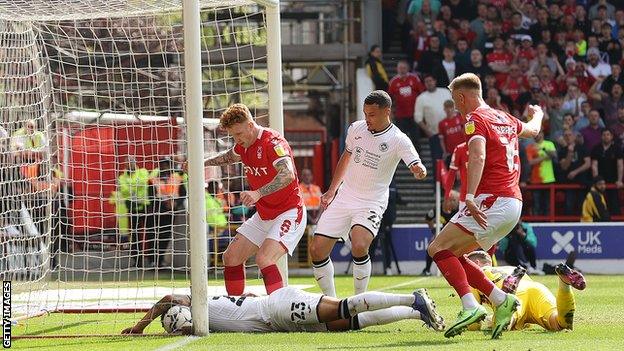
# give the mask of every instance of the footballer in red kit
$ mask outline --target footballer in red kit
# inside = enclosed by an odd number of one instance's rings
[[[448,154],[452,153],[456,146],[465,141],[464,128],[463,129],[464,121],[460,114],[456,112],[453,100],[448,100],[444,102],[444,109],[446,116],[443,120],[439,122],[438,127],[439,135],[444,154]]]
[[[225,287],[229,295],[238,296],[243,294],[245,286],[245,263],[251,256],[256,255],[255,260],[262,274],[268,295],[284,286],[282,276],[276,265],[277,260],[285,254],[292,254],[296,246],[304,233],[307,219],[305,210],[299,189],[292,151],[286,140],[277,132],[260,126],[255,123],[248,108],[242,104],[233,104],[220,116],[220,124],[233,138],[236,144],[233,148],[205,160],[204,164],[208,166],[217,166],[242,161],[246,178],[251,190],[241,192],[241,202],[248,207],[255,206],[258,211],[237,229],[237,233],[223,255]]]
[[[468,148],[465,142],[463,142],[456,147],[452,155],[447,178],[447,182],[445,188],[445,198],[448,198],[454,184],[457,172],[459,173],[460,181],[460,193],[459,198],[461,209],[465,200],[467,184],[467,172],[468,152]]]
[[[519,186],[519,167],[518,137],[532,138],[539,133],[544,113],[539,106],[528,106],[528,123],[523,123],[507,113],[492,108],[486,104],[482,97],[481,81],[478,76],[468,72],[455,78],[449,86],[456,108],[466,120],[464,127],[468,152],[465,204],[443,229],[429,246],[428,251],[447,281],[455,290],[460,298],[463,307],[456,321],[445,332],[445,337],[453,337],[462,333],[469,325],[486,317],[487,311],[477,301],[470,289],[470,286],[482,292],[492,303],[495,308],[495,325],[492,332],[492,338],[498,338],[511,322],[514,313],[519,305],[519,301],[514,295],[505,293],[488,279],[480,268],[464,256],[468,253],[479,248],[487,250],[509,233],[519,220],[522,208],[521,196]]]
[[[249,185],[252,190],[256,190],[269,183],[277,176],[278,171],[274,166],[277,162],[283,158],[289,158],[291,163],[294,164],[291,148],[285,139],[278,133],[270,129],[261,128],[257,139],[250,147],[245,148],[238,143],[234,148],[234,152],[239,155],[244,166],[245,175]],[[256,209],[261,219],[266,220],[271,220],[283,213],[294,208],[301,210],[303,202],[299,191],[297,175],[295,173],[295,178],[291,183],[271,194],[261,197],[255,204]]]

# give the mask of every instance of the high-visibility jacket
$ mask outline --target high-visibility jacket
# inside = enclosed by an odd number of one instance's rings
[[[40,131],[34,131],[32,135],[28,135],[26,128],[20,128],[14,132],[11,136],[10,146],[11,150],[36,150],[42,148],[46,145],[46,141],[45,134]]]
[[[317,210],[320,208],[320,204],[322,193],[320,187],[314,184],[309,184],[309,185],[300,182],[299,187],[300,191],[305,205],[308,210]]]
[[[152,179],[152,183],[155,187],[155,195],[162,200],[167,200],[176,199],[180,197],[180,188],[184,183],[184,177],[176,172],[170,174],[168,178],[163,178],[157,177]]]
[[[136,202],[138,210],[141,210],[150,204],[150,200],[148,194],[149,181],[152,175],[146,168],[141,168],[131,172],[126,171],[118,176],[118,190],[120,198],[124,201]]]
[[[207,192],[205,192],[206,221],[209,226],[214,227],[223,227],[227,225],[227,219],[225,214],[224,214],[222,205],[220,201]]]
[[[124,200],[118,191],[113,191],[110,196],[108,202],[115,206],[115,211],[119,233],[126,236],[129,232],[130,224],[128,214],[129,211]]]

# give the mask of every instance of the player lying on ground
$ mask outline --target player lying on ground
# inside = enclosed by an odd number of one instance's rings
[[[274,332],[307,331],[307,332],[356,330],[376,325],[381,325],[407,319],[420,319],[430,328],[439,331],[444,329],[443,319],[436,311],[435,304],[428,295],[425,289],[418,289],[412,294],[394,294],[378,292],[368,292],[340,300],[336,298],[308,292],[292,287],[284,287],[275,291],[271,295],[258,297],[254,296],[233,297],[223,296],[213,297],[209,302],[209,326],[211,331],[222,332]],[[190,306],[192,298],[188,295],[166,295],[150,309],[144,317],[133,327],[123,330],[122,334],[140,334],[149,324],[176,304]],[[180,331],[184,334],[191,334],[193,330],[189,327]]]
[[[479,304],[470,289],[473,287],[486,294],[495,307],[496,324],[492,332],[492,338],[498,338],[509,324],[520,302],[511,294],[507,294],[497,287],[488,279],[477,265],[462,256],[480,247],[487,251],[510,231],[518,221],[522,208],[522,198],[519,186],[519,168],[518,137],[533,137],[540,131],[543,113],[539,106],[529,106],[529,123],[524,123],[502,111],[496,110],[487,105],[482,97],[481,80],[471,72],[455,77],[449,86],[457,109],[465,119],[465,131],[468,148],[467,183],[465,205],[442,230],[428,248],[428,252],[448,282],[455,290],[461,299],[462,307],[457,319],[445,332],[445,337],[453,337],[462,333],[469,325],[485,318],[488,311]]]
[[[526,274],[526,269],[509,266],[502,266],[492,267],[492,259],[485,251],[475,251],[467,255],[468,259],[476,263],[491,281],[495,282],[498,287],[505,290],[504,282],[516,281],[508,284],[510,289],[515,289],[515,294],[521,302],[519,309],[515,312],[508,330],[519,330],[529,327],[529,324],[536,324],[550,331],[559,331],[563,329],[572,329],[575,309],[575,300],[571,287],[580,290],[585,289],[586,283],[582,274],[563,263],[556,266],[555,270],[559,278],[559,285],[556,298],[545,285],[534,281]],[[481,303],[492,305],[486,296],[473,289],[473,293]],[[473,330],[479,329],[480,325],[471,325],[469,329]]]

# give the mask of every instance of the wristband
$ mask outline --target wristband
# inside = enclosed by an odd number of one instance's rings
[[[465,201],[470,201],[474,202],[474,194],[466,194],[465,199]]]

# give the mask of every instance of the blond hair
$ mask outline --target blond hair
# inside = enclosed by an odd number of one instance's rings
[[[224,128],[228,128],[236,124],[237,124],[252,120],[252,116],[250,111],[248,107],[241,103],[237,103],[232,105],[225,110],[220,117],[220,127]]]
[[[492,266],[492,259],[490,255],[485,251],[481,250],[476,250],[466,255],[468,259],[472,260],[473,261],[478,260],[484,263],[489,266]]]
[[[448,88],[451,92],[462,89],[467,90],[473,90],[478,91],[479,96],[483,95],[482,94],[482,87],[481,82],[479,77],[473,73],[465,73],[453,79],[453,81],[449,84]]]

